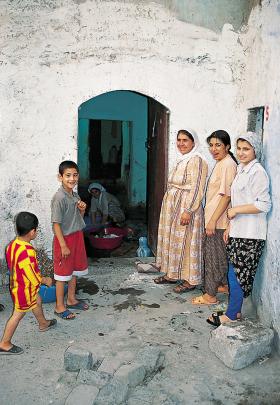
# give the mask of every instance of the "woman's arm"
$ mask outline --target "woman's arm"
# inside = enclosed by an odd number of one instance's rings
[[[246,205],[242,205],[230,208],[227,212],[227,215],[230,220],[234,218],[236,215],[241,214],[257,214],[261,212],[263,212],[257,208],[256,207],[254,204],[244,204]]]
[[[217,207],[212,216],[205,229],[207,237],[215,234],[216,224],[218,220],[221,216],[226,210],[230,202],[230,197],[225,195],[223,195]]]

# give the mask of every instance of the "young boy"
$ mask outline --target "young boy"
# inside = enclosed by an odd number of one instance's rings
[[[51,277],[42,277],[39,270],[35,250],[30,243],[37,235],[38,219],[34,214],[27,212],[20,212],[16,217],[15,223],[16,225],[17,237],[8,246],[6,252],[7,263],[10,271],[10,291],[14,306],[13,313],[6,324],[3,336],[0,342],[0,354],[23,354],[23,349],[11,343],[11,340],[19,323],[28,311],[32,311],[38,322],[39,326],[39,331],[44,332],[55,326],[57,322],[56,319],[46,320],[42,307],[42,301],[39,294],[39,290],[41,283],[51,286],[52,282]]]
[[[67,320],[71,320],[75,318],[74,313],[69,309],[86,310],[90,307],[85,302],[76,298],[76,277],[88,274],[88,265],[82,229],[86,226],[83,218],[86,207],[85,203],[81,201],[79,195],[73,190],[78,181],[79,175],[79,170],[77,164],[72,161],[63,161],[59,166],[59,172],[58,177],[61,182],[61,186],[54,196],[51,203],[51,220],[53,225],[54,237],[53,251],[54,265],[54,277],[56,281],[56,303],[55,314],[62,319]],[[68,282],[68,292],[66,306],[64,302],[64,288],[65,282]]]

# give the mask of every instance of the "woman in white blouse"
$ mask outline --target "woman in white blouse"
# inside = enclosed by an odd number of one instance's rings
[[[259,261],[265,245],[267,224],[266,215],[271,208],[271,201],[269,193],[269,180],[266,171],[258,161],[261,157],[261,144],[255,133],[249,132],[247,134],[237,139],[237,157],[240,163],[237,170],[237,174],[232,184],[231,191],[231,198],[232,208],[228,209],[229,226],[224,235],[224,239],[227,244],[227,251],[229,262],[229,268],[228,277],[230,294],[227,311],[222,315],[214,314],[206,321],[215,326],[236,320],[240,317],[242,304],[245,297],[249,296],[252,290],[255,275]]]

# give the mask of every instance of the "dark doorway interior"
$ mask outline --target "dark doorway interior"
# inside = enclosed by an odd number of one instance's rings
[[[161,204],[166,185],[168,157],[168,147],[169,113],[166,107],[155,100],[138,93],[129,91],[115,91],[98,96],[79,107],[79,147],[78,151],[80,171],[79,191],[82,197],[90,206],[90,196],[87,191],[88,185],[92,182],[101,183],[107,191],[117,197],[125,212],[127,225],[135,229],[135,243],[139,236],[147,236],[150,248],[156,254],[157,232]],[[133,247],[133,252],[129,253],[129,246],[122,245],[123,249],[112,251],[109,255],[135,256],[137,245]]]

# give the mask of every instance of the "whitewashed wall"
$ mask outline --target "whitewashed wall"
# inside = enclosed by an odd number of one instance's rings
[[[254,10],[249,21],[248,29],[242,38],[242,44],[247,55],[246,72],[244,76],[243,83],[239,90],[240,107],[244,112],[248,108],[262,106],[266,107],[264,126],[264,136],[265,166],[270,176],[273,207],[269,216],[267,244],[261,267],[259,268],[255,282],[253,298],[257,306],[257,310],[261,319],[265,324],[274,328],[276,332],[275,344],[280,352],[279,338],[280,334],[280,216],[280,155],[279,151],[280,145],[279,133],[280,129],[280,71],[279,67],[280,49],[280,2],[276,0],[264,0],[261,7]]]
[[[1,47],[3,51],[1,61],[1,148],[0,221],[1,233],[0,244],[2,257],[4,247],[13,235],[12,217],[20,210],[30,210],[39,216],[42,232],[39,242],[51,249],[50,200],[58,185],[56,178],[57,167],[62,159],[77,159],[77,109],[81,103],[104,92],[121,89],[134,90],[156,99],[170,109],[170,162],[175,154],[174,138],[177,129],[186,126],[196,128],[203,141],[209,132],[219,127],[234,132],[239,123],[240,119],[233,107],[244,66],[243,46],[237,41],[238,37],[226,26],[221,36],[209,30],[181,22],[160,4],[134,4],[118,2],[94,1],[75,2],[68,0],[53,2],[27,0],[23,2],[1,1]]]

